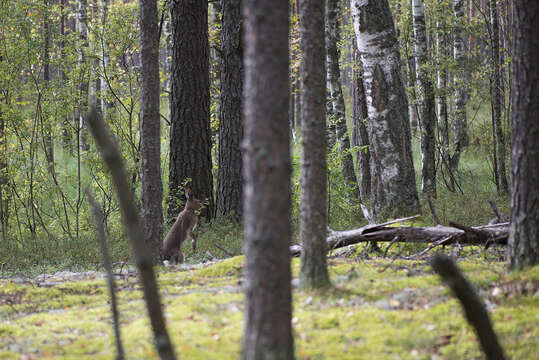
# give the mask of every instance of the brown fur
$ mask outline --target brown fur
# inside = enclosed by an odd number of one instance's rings
[[[183,263],[184,259],[183,253],[181,251],[181,245],[186,239],[188,235],[192,238],[192,243],[191,243],[193,250],[196,250],[196,245],[197,239],[193,232],[198,222],[198,217],[194,211],[201,209],[202,205],[200,200],[192,197],[192,190],[188,189],[186,192],[187,201],[183,211],[179,214],[177,219],[166,236],[163,242],[163,255],[166,260],[170,259],[176,263]]]

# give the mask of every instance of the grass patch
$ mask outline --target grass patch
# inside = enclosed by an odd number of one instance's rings
[[[333,287],[323,293],[294,291],[293,326],[297,359],[366,359],[379,358],[430,359],[434,356],[441,359],[474,359],[482,356],[473,331],[466,323],[460,306],[424,261],[410,261],[373,258],[366,260],[350,258],[336,258],[328,261]],[[109,359],[115,355],[107,294],[104,279],[86,279],[67,281],[50,288],[39,288],[30,280],[23,284],[3,280],[0,293],[0,359],[18,359],[22,356],[47,357],[61,359],[80,358]],[[184,359],[208,359],[239,358],[243,324],[244,298],[240,283],[243,277],[243,257],[237,257],[209,265],[156,268],[169,331],[177,353]],[[533,358],[538,351],[539,325],[537,292],[539,281],[539,266],[520,273],[504,273],[504,262],[485,263],[481,255],[472,255],[459,261],[460,267],[489,305],[489,313],[509,358]],[[158,359],[153,347],[149,323],[139,287],[135,279],[118,281],[123,342],[130,358]],[[299,259],[292,259],[293,276],[298,276]]]

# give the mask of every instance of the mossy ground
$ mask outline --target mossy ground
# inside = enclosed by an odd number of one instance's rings
[[[325,292],[313,293],[294,291],[294,312],[292,321],[295,335],[296,358],[301,359],[475,359],[482,357],[472,328],[465,321],[460,307],[425,261],[410,261],[373,258],[367,259],[354,256],[329,259],[333,287]],[[76,358],[111,359],[115,353],[106,283],[103,278],[63,282],[48,288],[40,288],[35,281],[17,282],[6,280],[0,283],[0,359]],[[180,268],[158,268],[158,275],[169,331],[177,353],[184,359],[235,359],[240,355],[243,320],[243,257],[236,257],[210,265]],[[465,274],[479,290],[488,307],[493,323],[508,356],[514,359],[535,359],[539,351],[539,266],[523,272],[506,274],[504,262],[488,260],[477,250],[467,251],[458,263]],[[117,280],[121,317],[122,338],[128,359],[158,359],[153,347],[150,329],[139,287],[134,277]],[[293,276],[298,277],[299,260],[292,261]]]

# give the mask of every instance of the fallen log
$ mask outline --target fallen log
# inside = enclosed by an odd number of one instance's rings
[[[438,242],[444,245],[448,245],[456,243],[471,245],[488,245],[497,244],[506,245],[508,237],[508,227],[509,223],[504,223],[473,227],[468,227],[456,225],[466,230],[451,226],[415,227],[389,227],[387,225],[408,220],[415,217],[398,219],[388,223],[378,224],[371,224],[357,229],[342,231],[330,231],[326,239],[328,251],[338,248],[362,242],[390,242],[413,243],[434,243]],[[302,245],[292,245],[290,251],[292,256],[299,256],[301,253]]]

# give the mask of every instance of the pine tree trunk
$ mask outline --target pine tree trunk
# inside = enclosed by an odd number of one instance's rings
[[[221,54],[222,58],[221,77],[219,138],[219,155],[216,202],[217,214],[234,214],[235,218],[239,221],[242,215],[243,181],[242,176],[242,156],[240,147],[243,135],[243,127],[241,111],[243,84],[243,72],[241,34],[242,27],[241,6],[241,0],[221,0],[222,13]]]
[[[141,104],[140,145],[141,167],[141,217],[146,240],[153,253],[154,262],[160,259],[160,248],[162,240],[162,225],[163,221],[162,210],[162,189],[160,151],[160,90],[159,67],[159,49],[157,5],[156,0],[141,1],[140,10],[141,62]]]
[[[494,157],[496,160],[495,173],[497,188],[499,194],[507,194],[509,190],[508,185],[505,168],[505,144],[501,120],[502,114],[502,78],[499,53],[500,55],[499,37],[498,14],[496,0],[489,0],[491,27],[491,48],[493,73],[491,79],[492,125],[493,123]]]
[[[209,112],[210,101],[209,96],[209,56],[208,33],[208,2],[203,0],[171,1],[172,35],[173,39],[171,113],[170,142],[169,182],[168,209],[168,220],[174,219],[179,212],[178,202],[184,200],[183,188],[186,182],[190,182],[194,196],[205,201],[206,205],[200,215],[210,220],[214,212],[211,148],[210,119]]]
[[[243,159],[245,183],[244,218],[245,229],[244,244],[246,260],[246,290],[245,321],[242,360],[294,359],[294,350],[291,323],[292,308],[291,303],[291,281],[289,247],[291,239],[291,166],[289,132],[287,115],[289,99],[287,38],[288,34],[288,0],[265,1],[253,0],[243,0],[244,23],[245,69],[244,108],[245,134]]]
[[[424,4],[423,0],[413,0],[413,5],[412,9],[413,15],[414,41],[417,81],[417,91],[418,103],[420,111],[420,133],[422,172],[421,178],[422,180],[422,190],[423,194],[434,197],[436,196],[436,141],[435,133],[436,123],[435,102],[433,85],[428,72],[428,59],[427,36],[425,26]]]
[[[456,70],[454,76],[454,83],[455,91],[454,95],[455,99],[455,112],[453,124],[454,135],[453,142],[453,152],[450,158],[450,168],[453,173],[457,170],[460,161],[460,157],[464,147],[468,145],[466,105],[467,101],[467,90],[465,70],[466,64],[466,52],[463,29],[465,22],[465,0],[454,0],[455,27],[454,34],[453,54],[456,65]]]
[[[536,23],[539,18],[539,2],[532,0],[515,1],[514,32],[513,94],[512,101],[512,158],[511,205],[511,220],[509,232],[509,267],[513,269],[521,269],[527,266],[539,264],[539,122],[536,117],[539,112],[539,48],[539,28]]]
[[[303,249],[301,260],[300,286],[304,289],[314,289],[326,287],[330,285],[326,259],[327,214],[326,216],[327,180],[325,98],[326,92],[324,34],[324,0],[305,0],[300,2],[299,10],[300,20],[300,45],[302,56],[301,60],[300,77],[302,81],[300,96],[303,116],[302,133],[301,188],[300,237]]]
[[[376,217],[395,217],[418,213],[420,209],[416,186],[410,139],[410,126],[408,116],[408,105],[401,74],[399,50],[390,9],[387,0],[380,1],[368,0],[351,0],[351,8],[358,49],[363,67],[363,80],[367,100],[369,141],[371,146],[371,206]]]
[[[357,158],[360,175],[359,186],[360,190],[360,194],[362,201],[370,199],[371,192],[370,149],[367,129],[368,117],[367,104],[365,95],[365,91],[363,83],[363,77],[359,54],[354,40],[352,45],[353,51],[353,81],[352,79],[353,122],[354,126],[353,131],[353,146],[359,146]]]
[[[347,128],[345,113],[345,103],[341,85],[339,59],[340,53],[337,45],[340,40],[339,21],[339,9],[338,0],[326,0],[326,33],[327,67],[329,87],[335,126],[337,144],[339,148],[339,152],[342,156],[341,161],[341,170],[347,185],[351,188],[353,197],[359,199],[360,195],[353,163],[352,155],[350,152],[350,141]]]

